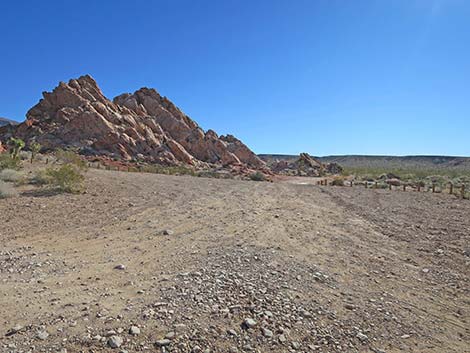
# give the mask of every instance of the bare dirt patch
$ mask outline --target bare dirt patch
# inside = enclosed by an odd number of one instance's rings
[[[224,352],[467,352],[469,336],[469,267],[470,202],[443,196],[304,185],[183,177],[90,170],[87,174],[87,193],[79,195],[44,195],[26,192],[15,198],[0,200],[0,351],[5,352],[105,352],[109,351]]]

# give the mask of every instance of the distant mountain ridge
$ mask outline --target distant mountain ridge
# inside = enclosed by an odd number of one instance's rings
[[[5,126],[9,124],[12,125],[16,125],[19,123],[17,122],[6,118],[0,117],[0,126]]]
[[[324,163],[337,163],[346,168],[373,168],[422,169],[449,169],[465,171],[470,171],[470,157],[450,156],[436,156],[418,155],[402,156],[346,155],[338,155],[334,156],[314,157]],[[276,160],[285,160],[289,161],[297,159],[298,155],[264,154],[258,154],[260,158],[269,164]]]

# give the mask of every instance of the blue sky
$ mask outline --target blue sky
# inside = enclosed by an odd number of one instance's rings
[[[211,128],[222,134],[233,133],[258,153],[290,153],[308,152],[315,155],[342,154],[425,154],[470,155],[470,0],[353,0],[202,0],[26,1],[18,0],[0,2],[0,20],[1,46],[0,115],[22,121],[27,110],[41,98],[41,92],[52,89],[59,82],[88,73],[95,78],[109,99],[123,92],[132,92],[143,86],[153,87],[170,99],[205,129]]]

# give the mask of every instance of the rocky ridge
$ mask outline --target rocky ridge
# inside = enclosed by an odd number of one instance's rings
[[[271,165],[271,169],[278,174],[294,176],[302,176],[317,177],[322,176],[326,174],[340,174],[343,170],[339,164],[335,163],[328,163],[324,164],[318,159],[311,156],[307,153],[301,153],[297,159],[293,161],[283,159],[281,160],[277,160]]]
[[[212,165],[235,166],[256,169],[263,168],[265,164],[245,145],[232,135],[220,136],[212,130],[205,131],[179,109],[167,98],[161,96],[155,89],[141,88],[132,94],[128,93],[115,97],[112,101],[105,97],[94,79],[89,74],[65,83],[61,82],[52,92],[43,92],[43,99],[27,112],[27,120],[17,126],[8,125],[0,128],[0,140],[4,142],[13,135],[28,142],[37,141],[46,149],[70,147],[75,148],[85,155],[103,156],[130,161],[140,161],[170,165],[186,164],[201,168]]]

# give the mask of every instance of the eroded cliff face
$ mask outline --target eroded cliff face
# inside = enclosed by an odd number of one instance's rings
[[[0,140],[5,140],[10,136],[22,138],[27,142],[35,140],[46,148],[75,147],[83,154],[121,158],[125,160],[140,160],[168,165],[187,164],[202,167],[212,164],[221,165],[244,166],[255,169],[264,167],[264,163],[245,145],[233,136],[219,136],[212,130],[205,132],[191,119],[181,111],[169,100],[161,95],[154,89],[142,88],[132,94],[127,93],[116,97],[111,101],[104,96],[94,79],[87,75],[65,83],[61,82],[52,92],[44,92],[41,101],[27,112],[27,121],[15,127],[11,126],[0,128]]]

